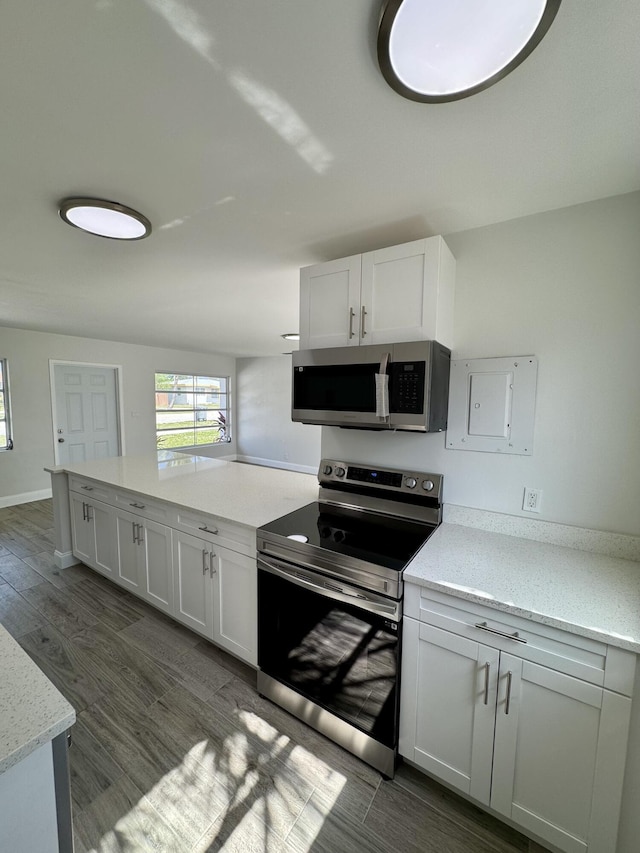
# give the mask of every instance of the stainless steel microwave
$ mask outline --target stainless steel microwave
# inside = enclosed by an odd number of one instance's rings
[[[292,420],[305,423],[367,429],[436,432],[446,430],[451,351],[434,340],[390,344],[307,350],[293,352],[292,407]]]

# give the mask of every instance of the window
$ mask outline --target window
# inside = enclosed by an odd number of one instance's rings
[[[225,377],[200,376],[165,373],[155,373],[155,396],[157,449],[169,449],[208,445],[230,441],[229,426],[229,379]]]
[[[7,364],[6,359],[0,358],[0,451],[12,449],[13,445],[11,434],[10,408],[9,401],[8,376]]]

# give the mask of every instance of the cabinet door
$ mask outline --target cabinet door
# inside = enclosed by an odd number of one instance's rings
[[[489,804],[499,655],[496,650],[405,616],[403,628],[403,659],[401,689],[400,753],[432,774],[485,804]]]
[[[94,532],[92,523],[87,519],[87,503],[83,500],[81,496],[72,492],[70,495],[70,502],[72,529],[72,546],[73,554],[83,562],[91,566],[94,566],[95,547]]]
[[[210,565],[210,544],[189,534],[173,531],[173,555],[175,618],[189,627],[211,639],[213,638],[213,620],[212,582],[208,573]]]
[[[143,522],[140,518],[141,527],[139,529],[138,544],[144,587],[144,596],[152,605],[168,614],[172,615],[174,608],[174,597],[171,534],[171,529],[164,525],[148,520]]]
[[[105,576],[112,578],[114,575],[116,562],[115,557],[115,512],[111,506],[97,502],[91,502],[89,513],[92,519],[95,553],[93,567]]]
[[[631,700],[564,674],[502,653],[499,678],[491,807],[545,840],[570,853],[614,853]]]
[[[139,548],[138,541],[140,530],[140,519],[132,514],[121,510],[114,510],[116,529],[117,559],[117,572],[114,576],[114,580],[137,595],[143,595],[144,585],[140,564]]]
[[[361,256],[359,255],[301,269],[300,276],[300,349],[318,348],[353,345],[359,345]]]
[[[214,584],[213,598],[214,608],[214,621],[213,640],[221,646],[252,665],[257,665],[257,567],[255,558],[240,554],[225,548],[213,547],[212,552],[211,574]]]
[[[446,345],[447,341],[437,337],[439,321],[441,336],[447,323],[443,315],[453,312],[453,280],[447,285],[440,278],[440,249],[443,239],[435,237],[375,251],[362,255],[362,275],[361,296],[364,319],[360,332],[360,344],[373,344],[428,339],[436,339]]]

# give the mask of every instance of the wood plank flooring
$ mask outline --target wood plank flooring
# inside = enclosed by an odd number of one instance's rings
[[[51,501],[40,501],[0,510],[0,620],[78,712],[70,755],[76,853],[147,853],[214,853],[515,853],[529,850],[528,840],[405,765],[392,782],[256,694],[254,671],[82,565],[59,571],[53,564]]]

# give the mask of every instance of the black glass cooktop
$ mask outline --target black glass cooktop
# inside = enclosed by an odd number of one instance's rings
[[[307,543],[325,551],[354,558],[401,572],[434,530],[435,526],[414,521],[369,513],[362,513],[333,507],[317,501],[259,528],[260,532],[287,538],[302,545]]]

